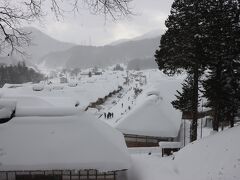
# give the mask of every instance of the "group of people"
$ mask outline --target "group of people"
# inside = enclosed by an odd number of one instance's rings
[[[111,112],[106,113],[105,111],[104,116],[105,119],[109,119],[113,118],[114,114],[115,113]]]

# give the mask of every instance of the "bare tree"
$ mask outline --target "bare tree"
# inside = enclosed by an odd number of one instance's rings
[[[88,8],[91,13],[104,15],[105,17],[109,15],[115,20],[122,16],[126,16],[132,14],[128,4],[133,0],[16,0],[1,0],[0,3],[0,54],[9,54],[15,52],[23,54],[24,52],[21,48],[29,45],[31,39],[29,38],[30,32],[27,32],[22,29],[22,25],[36,21],[41,21],[44,17],[44,16],[50,12],[53,13],[57,20],[64,16],[66,12],[71,12],[75,13],[79,11],[79,6],[82,5],[87,8]]]

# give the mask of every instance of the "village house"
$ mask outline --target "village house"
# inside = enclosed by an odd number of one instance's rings
[[[155,147],[159,146],[159,142],[163,141],[167,141],[171,142],[179,140],[179,135],[181,120],[181,113],[173,108],[171,104],[162,97],[158,91],[149,91],[139,96],[139,101],[140,101],[126,117],[120,121],[116,127],[119,130],[124,134],[125,140],[128,147]]]
[[[9,121],[0,125],[0,140],[1,144],[0,149],[0,180],[64,180],[79,179],[86,180],[91,179],[124,180],[126,175],[126,171],[130,166],[130,159],[126,145],[122,134],[113,128],[83,112],[81,112],[73,116],[34,116],[14,117]]]

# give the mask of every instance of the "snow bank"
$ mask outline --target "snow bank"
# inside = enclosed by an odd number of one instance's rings
[[[185,147],[176,153],[172,156],[168,157],[160,158],[158,156],[138,155],[132,155],[133,166],[129,169],[128,173],[129,179],[134,180],[157,180],[161,179],[168,180],[234,180],[240,180],[240,145],[239,141],[240,133],[240,126],[238,126],[227,130],[204,138],[198,141],[189,144]]]
[[[162,148],[181,148],[182,147],[182,143],[180,142],[159,142],[159,146]]]
[[[159,156],[151,155],[131,155],[133,164],[133,166],[127,171],[129,180],[162,180],[160,179],[167,180],[186,180],[184,179],[183,179],[177,174],[172,170],[172,161],[168,158],[170,157],[162,158],[160,160]]]
[[[179,131],[181,120],[181,113],[173,108],[169,101],[164,98],[160,96],[161,92],[162,91],[151,89],[147,90],[140,95],[137,101],[136,105],[130,113],[115,126],[122,132],[128,134],[132,134],[149,136],[166,137],[177,137]]]
[[[137,147],[135,148],[128,148],[128,149],[131,155],[132,154],[148,154],[148,155],[152,154],[156,154],[161,155],[162,153],[162,149],[159,147]]]
[[[81,113],[76,116],[60,117],[17,117],[4,124],[0,125],[0,168],[2,171],[17,170],[34,170],[73,169],[77,170],[82,169],[96,169],[100,171],[106,171],[128,169],[131,163],[127,148],[122,134],[106,124],[84,113]]]
[[[183,178],[183,179],[188,180],[192,179],[199,180],[205,179],[206,180],[218,179],[223,180],[236,180],[240,179],[240,145],[239,141],[240,133],[240,126],[230,129],[207,137],[192,144],[190,144],[177,153],[174,160],[175,164],[175,168]]]
[[[36,107],[18,107],[16,110],[15,116],[17,117],[32,116],[68,116],[75,115],[80,111],[76,108],[60,107]]]

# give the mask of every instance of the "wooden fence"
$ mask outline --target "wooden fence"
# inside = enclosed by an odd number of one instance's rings
[[[37,171],[0,171],[0,180],[117,180],[117,177],[120,172],[127,171],[125,170],[114,171],[108,172],[100,172],[96,170],[81,170],[77,171],[73,170],[55,170],[43,171],[39,170]]]

